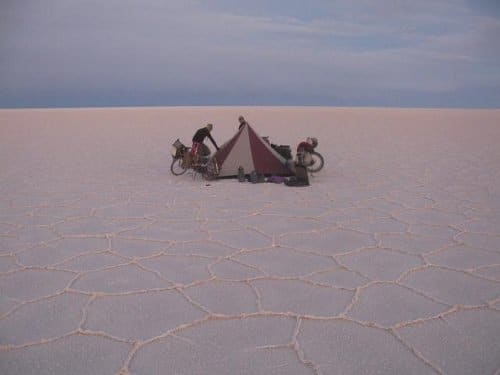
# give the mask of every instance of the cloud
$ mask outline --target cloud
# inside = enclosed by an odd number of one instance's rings
[[[188,105],[190,92],[194,102],[232,101],[241,104],[253,104],[257,98],[295,98],[294,102],[317,100],[318,104],[349,100],[354,104],[379,96],[388,90],[436,93],[465,88],[500,85],[500,52],[494,47],[500,35],[499,17],[474,10],[466,1],[341,1],[314,0],[305,7],[303,1],[257,1],[243,4],[227,0],[190,1],[128,0],[111,0],[104,2],[93,0],[73,2],[58,0],[47,3],[31,0],[22,2],[7,2],[0,13],[0,107],[2,98],[32,98],[32,103],[58,97],[57,92],[85,105],[85,98],[108,97],[119,103],[122,92],[124,105],[133,97],[160,103],[164,97],[171,103],[177,92]],[[407,95],[412,105],[418,105],[418,95]]]

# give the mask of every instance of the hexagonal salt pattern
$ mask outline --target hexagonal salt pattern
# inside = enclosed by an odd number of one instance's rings
[[[444,316],[438,319],[432,319],[416,325],[409,325],[398,330],[399,334],[409,345],[431,361],[437,369],[446,374],[492,374],[497,373],[500,366],[499,350],[500,346],[500,337],[499,333],[500,319],[499,311],[491,311],[484,309],[463,310],[458,309],[455,313]]]
[[[333,374],[337,373],[348,374],[437,374],[436,370],[413,352],[393,334],[385,330],[369,327],[345,320],[339,319],[328,321],[304,321],[299,332],[297,339],[303,352],[303,356],[308,362],[313,363],[317,373],[324,374]]]
[[[133,345],[97,335],[74,334],[70,336],[65,336],[56,340],[49,340],[36,344],[14,349],[0,351],[0,373],[7,375],[16,375],[20,374],[31,375],[56,375],[79,374],[115,374],[119,372]]]
[[[42,339],[52,338],[56,338],[76,330],[78,328],[83,316],[83,309],[90,297],[73,293],[64,293],[58,295],[30,303],[24,304],[0,320],[0,345],[12,344],[15,345],[20,345],[38,341]],[[19,330],[20,325],[26,329]]]
[[[10,160],[28,147],[26,133],[39,142],[29,143],[30,155],[0,168],[0,374],[112,374],[116,375],[177,374],[317,375],[336,374],[498,374],[500,370],[500,129],[498,112],[410,111],[386,111],[382,117],[372,110],[301,109],[312,134],[318,134],[326,168],[310,177],[310,187],[292,188],[277,184],[250,184],[228,179],[207,182],[191,174],[170,176],[168,146],[175,131],[182,135],[186,126],[175,125],[173,114],[192,115],[189,109],[131,110],[116,123],[100,122],[97,130],[88,124],[57,122],[56,110],[41,128],[26,120],[20,128],[9,124],[25,112],[0,113],[0,131],[9,135],[9,143],[0,134],[0,160]],[[291,134],[303,134],[303,125],[290,116]],[[223,119],[237,118],[237,109],[216,110]],[[340,115],[348,125],[328,120]],[[262,108],[254,114],[272,115]],[[143,123],[142,113],[153,123]],[[90,109],[84,116],[98,116]]]
[[[268,316],[254,316],[242,320],[236,319],[209,320],[201,324],[195,324],[182,330],[181,332],[163,337],[141,346],[131,361],[130,367],[132,374],[162,373],[166,368],[170,373],[181,374],[261,374],[314,374],[311,370],[298,358],[291,345],[295,324],[295,319]]]

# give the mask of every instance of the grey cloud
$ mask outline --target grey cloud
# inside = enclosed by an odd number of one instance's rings
[[[56,91],[95,94],[136,91],[148,99],[152,94],[173,98],[177,92],[194,93],[224,98],[234,95],[242,99],[272,93],[276,96],[302,92],[304,98],[350,98],[376,96],[383,90],[410,90],[438,92],[468,85],[499,84],[500,69],[492,66],[500,60],[497,49],[492,48],[500,35],[498,18],[475,14],[462,1],[378,2],[354,2],[343,0],[333,4],[329,1],[313,1],[309,6],[319,11],[310,11],[307,18],[301,18],[298,9],[300,2],[292,2],[289,11],[250,12],[222,6],[224,2],[212,2],[212,6],[196,1],[142,1],[122,0],[69,2],[60,0],[48,4],[36,1],[12,2],[0,14],[0,87],[0,94]]]

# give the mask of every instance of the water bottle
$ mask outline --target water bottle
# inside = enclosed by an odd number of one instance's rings
[[[257,173],[254,171],[253,170],[250,174],[250,180],[252,183],[256,183],[258,182]]]
[[[239,166],[238,171],[238,181],[241,182],[245,182],[245,177],[244,168],[241,166]]]

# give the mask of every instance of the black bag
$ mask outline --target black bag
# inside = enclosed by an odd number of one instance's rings
[[[309,186],[309,180],[308,176],[307,169],[306,167],[300,165],[296,165],[295,168],[295,176],[290,178],[289,180],[284,183],[288,186]]]
[[[283,157],[287,160],[293,159],[292,158],[291,147],[288,145],[279,145],[271,144],[271,147]]]

